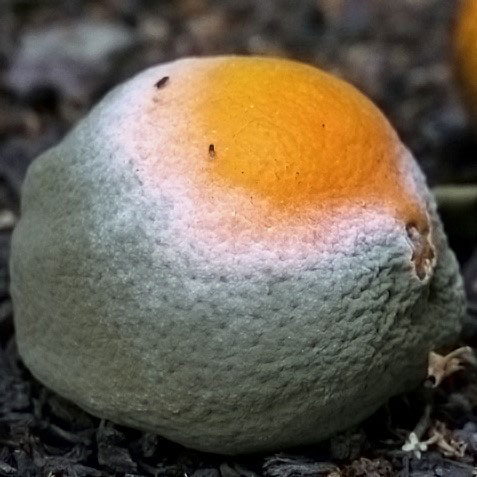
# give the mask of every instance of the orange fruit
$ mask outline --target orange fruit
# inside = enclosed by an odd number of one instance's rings
[[[456,72],[458,81],[460,85],[464,100],[476,125],[477,123],[477,0],[462,0],[456,18],[454,41]]]
[[[447,244],[434,204],[419,168],[381,112],[352,86],[318,69],[291,61],[266,58],[219,57],[181,60],[151,68],[115,89],[57,146],[33,162],[24,185],[22,216],[12,238],[11,277],[19,351],[27,366],[45,384],[93,414],[159,434],[193,448],[222,453],[260,451],[316,442],[367,417],[391,396],[417,386],[426,375],[428,351],[451,344],[457,336],[465,306],[457,263]]]

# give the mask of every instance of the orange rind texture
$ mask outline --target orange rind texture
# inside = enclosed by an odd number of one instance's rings
[[[396,134],[377,108],[353,87],[326,73],[306,65],[289,61],[263,58],[234,57],[209,60],[206,64],[191,62],[182,65],[182,71],[170,78],[169,87],[137,99],[147,112],[145,120],[167,133],[168,141],[158,140],[150,146],[157,156],[157,162],[148,153],[146,161],[137,161],[144,181],[154,183],[155,179],[172,179],[176,176],[187,182],[195,203],[221,203],[242,218],[241,226],[253,227],[256,233],[266,234],[272,224],[301,224],[313,217],[314,226],[326,225],[326,217],[333,209],[360,202],[381,210],[386,210],[397,219],[415,226],[423,235],[429,231],[425,207],[410,184],[406,184],[405,152]],[[237,219],[229,215],[221,218],[225,241],[234,236],[231,232]],[[130,133],[139,136],[145,126],[141,121]],[[227,195],[230,190],[239,191],[245,201],[239,201],[235,195]],[[213,158],[208,150],[211,144],[214,149]],[[253,201],[259,201],[261,206],[256,208]]]
[[[363,420],[393,395],[412,389],[425,378],[428,352],[453,343],[460,330],[465,301],[457,263],[448,245],[432,199],[419,168],[379,110],[352,86],[317,69],[289,61],[264,58],[221,57],[179,60],[149,69],[110,92],[60,144],[37,159],[30,168],[23,189],[22,216],[12,236],[11,285],[20,355],[33,374],[49,387],[95,415],[160,434],[191,448],[227,454],[272,450],[316,442]]]
[[[425,250],[425,254],[418,252],[419,274],[433,261],[427,210],[408,171],[408,155],[391,126],[376,107],[353,87],[331,75],[306,65],[289,61],[263,58],[219,57],[204,62],[191,60],[172,67],[168,86],[155,91],[146,82],[128,93],[137,111],[137,118],[126,129],[121,121],[116,125],[124,147],[135,160],[138,175],[152,193],[168,187],[183,195],[183,206],[202,204],[204,210],[200,217],[193,213],[180,224],[187,229],[187,239],[195,233],[198,243],[215,241],[217,249],[233,246],[235,253],[257,243],[274,242],[284,249],[295,249],[297,234],[303,246],[313,249],[336,240],[330,232],[330,225],[337,210],[353,215],[356,205],[387,214],[404,224],[417,239],[416,249]],[[138,143],[145,154],[136,154]],[[150,94],[144,96],[142,88],[149,88]],[[213,157],[208,149],[214,147]]]
[[[477,0],[462,0],[458,10],[455,24],[454,39],[455,61],[457,79],[460,85],[464,101],[470,112],[475,125],[477,126]]]

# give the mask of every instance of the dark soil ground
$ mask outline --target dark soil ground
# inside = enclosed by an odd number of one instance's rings
[[[28,164],[36,155],[58,141],[109,88],[149,65],[187,55],[230,53],[279,55],[304,60],[337,73],[362,89],[382,108],[419,161],[431,185],[446,183],[477,183],[477,147],[455,89],[450,48],[450,35],[456,2],[447,0],[176,0],[160,1],[136,0],[0,0],[0,476],[47,476],[159,475],[204,477],[269,476],[477,476],[477,374],[471,368],[456,375],[435,392],[417,390],[414,395],[396,398],[363,425],[318,446],[291,450],[285,454],[224,457],[187,450],[156,436],[121,427],[93,418],[57,397],[32,378],[19,361],[15,345],[11,303],[8,292],[8,252],[11,227],[19,212],[20,185]],[[469,298],[469,318],[461,341],[477,346],[477,242],[469,231],[475,228],[476,215],[468,214],[456,221],[444,216],[449,237],[463,267]],[[448,457],[435,445],[419,459],[400,449],[408,432],[414,428],[430,398],[434,403],[430,423],[443,422],[447,441],[467,446],[463,457]]]

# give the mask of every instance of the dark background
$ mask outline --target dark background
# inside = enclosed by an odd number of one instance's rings
[[[437,393],[433,419],[439,418],[467,444],[466,457],[452,460],[432,450],[419,461],[399,450],[407,431],[412,429],[422,412],[421,396],[398,399],[360,428],[317,447],[289,451],[288,455],[229,458],[188,451],[154,436],[100,422],[57,398],[32,379],[18,361],[14,341],[11,304],[8,294],[8,246],[11,229],[19,213],[20,186],[27,166],[36,155],[57,142],[111,87],[150,65],[186,56],[234,53],[281,56],[302,60],[333,72],[353,83],[381,107],[426,172],[430,185],[477,183],[477,146],[455,84],[452,51],[452,27],[458,1],[440,0],[154,0],[28,1],[0,0],[0,475],[173,475],[203,477],[328,475],[338,466],[342,476],[376,475],[471,475],[477,454],[477,394],[472,370],[462,374]],[[445,201],[442,207],[446,228],[464,271],[469,298],[470,318],[464,330],[463,341],[474,345],[477,341],[472,315],[477,315],[476,209],[456,210]]]

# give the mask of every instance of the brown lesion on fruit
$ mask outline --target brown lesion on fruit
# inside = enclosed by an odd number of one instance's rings
[[[427,226],[420,230],[416,223],[412,222],[406,225],[406,232],[412,248],[412,253],[411,260],[414,266],[416,274],[420,280],[423,280],[431,274],[434,267],[436,258],[433,244],[432,244],[430,228]]]

